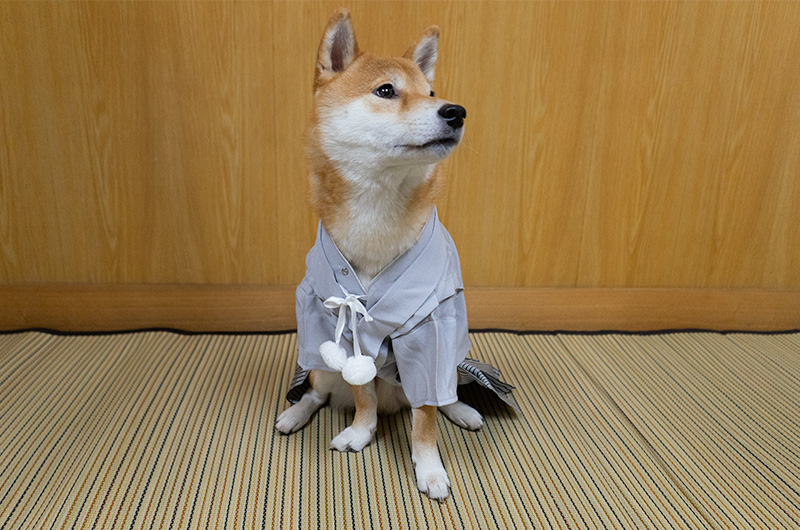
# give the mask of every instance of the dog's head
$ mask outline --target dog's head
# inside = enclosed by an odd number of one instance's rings
[[[336,162],[362,163],[368,166],[384,165],[388,166],[434,164],[449,155],[462,139],[466,112],[463,107],[436,97],[433,89],[434,73],[437,59],[439,28],[430,26],[402,57],[392,58],[379,57],[359,50],[349,13],[341,8],[329,20],[319,47],[314,82],[315,104],[312,134],[329,160]]]

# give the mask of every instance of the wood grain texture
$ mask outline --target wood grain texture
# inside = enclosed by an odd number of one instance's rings
[[[483,329],[593,331],[603,330],[646,331],[676,329],[771,331],[800,329],[800,291],[780,291],[748,289],[515,288],[473,288],[466,291],[470,329]],[[0,286],[0,330],[45,328],[68,332],[115,331],[163,327],[196,332],[251,332],[296,330],[293,286],[125,285],[47,285],[42,286]]]
[[[468,108],[466,141],[448,164],[452,178],[439,209],[460,250],[465,280],[468,286],[513,287],[800,289],[800,70],[800,2],[412,2],[349,2],[361,47],[380,53],[399,55],[427,24],[437,23],[442,29],[436,92]],[[305,203],[306,186],[301,144],[310,109],[313,63],[320,32],[338,2],[2,2],[0,10],[0,284],[198,284],[289,285],[303,277],[303,257],[313,241],[315,220]]]
[[[629,331],[646,331],[676,329],[691,329],[759,331],[774,331],[800,329],[800,291],[779,291],[754,289],[620,288],[475,288],[467,291],[470,324],[473,329],[486,329],[590,331],[614,330]]]
[[[284,331],[296,328],[294,288],[234,285],[221,286],[201,285],[68,285],[0,286],[0,296],[4,302],[0,311],[0,330],[42,328],[68,332],[90,331],[97,332],[157,328],[169,328],[186,331],[217,331],[236,332],[259,331]]]

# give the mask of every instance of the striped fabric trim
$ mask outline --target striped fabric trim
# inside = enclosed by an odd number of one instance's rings
[[[330,452],[329,441],[352,421],[352,414],[322,408],[301,432],[283,437],[272,428],[295,372],[296,335],[184,335],[155,331],[101,336],[57,336],[36,332],[0,335],[0,529],[191,528],[577,528],[797,528],[800,524],[800,334],[772,335],[677,333],[658,335],[521,335],[506,333],[473,333],[473,355],[507,373],[518,387],[514,392],[522,414],[518,415],[476,385],[465,385],[462,398],[484,414],[485,427],[470,433],[439,417],[439,446],[452,483],[452,497],[442,504],[430,502],[416,488],[410,450],[411,420],[409,412],[380,418],[375,441],[359,454]]]
[[[515,387],[507,383],[501,379],[501,371],[490,364],[481,362],[474,359],[467,358],[458,365],[458,385],[465,385],[475,383],[488,390],[514,409],[518,413],[522,412],[513,396],[512,392]]]
[[[458,365],[458,385],[462,386],[467,384],[476,383],[491,392],[519,413],[520,409],[512,394],[514,387],[502,380],[500,370],[489,364],[467,358]],[[297,365],[286,398],[292,404],[297,403],[310,387],[309,376],[311,370],[305,370]]]
[[[298,365],[297,365],[288,389],[286,397],[287,401],[292,404],[299,402],[302,397],[311,387],[309,376],[312,370],[305,370]]]

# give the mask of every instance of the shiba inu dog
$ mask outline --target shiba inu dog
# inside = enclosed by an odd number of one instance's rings
[[[385,58],[360,51],[349,13],[341,8],[330,18],[319,46],[314,81],[314,109],[305,144],[310,175],[310,204],[321,219],[316,246],[309,254],[307,277],[298,289],[298,334],[302,380],[306,380],[307,389],[297,402],[278,417],[275,428],[286,435],[303,427],[317,409],[329,401],[334,406],[356,408],[353,423],[331,441],[332,450],[359,451],[371,442],[377,426],[377,413],[413,408],[412,452],[418,489],[433,499],[442,500],[449,496],[450,483],[437,447],[436,410],[440,410],[460,427],[476,431],[483,425],[482,415],[455,397],[456,367],[464,360],[469,344],[458,257],[449,235],[439,222],[433,202],[442,188],[444,174],[439,164],[462,142],[466,109],[436,96],[433,87],[438,48],[439,28],[431,25],[401,58]]]

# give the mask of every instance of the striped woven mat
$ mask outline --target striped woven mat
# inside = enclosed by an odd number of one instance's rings
[[[443,504],[432,502],[417,492],[410,457],[410,413],[380,418],[375,441],[358,455],[329,451],[329,441],[352,420],[352,414],[323,408],[300,433],[283,437],[272,428],[277,415],[287,406],[284,396],[295,367],[296,335],[182,335],[163,331],[76,337],[27,332],[0,335],[0,529],[91,528],[374,528],[511,529],[548,528],[800,528],[800,334],[765,335],[693,333],[646,335],[520,335],[504,333],[474,333],[471,356],[495,364],[515,386],[521,415],[478,389],[467,389],[464,399],[484,413],[486,424],[480,432],[466,432],[439,416],[440,447],[452,484],[452,496]]]

